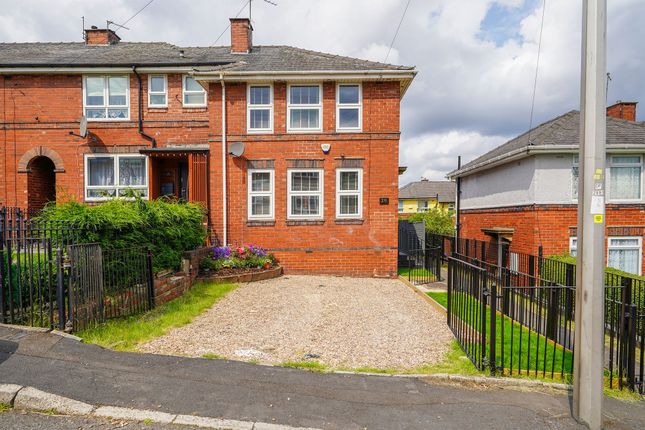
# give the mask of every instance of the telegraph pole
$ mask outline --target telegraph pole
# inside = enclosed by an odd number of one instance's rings
[[[593,429],[602,429],[604,342],[604,298],[605,186],[606,98],[606,0],[583,0],[581,106],[581,134],[579,161],[580,166],[578,204],[578,260],[576,276],[575,343],[573,409],[574,418]]]

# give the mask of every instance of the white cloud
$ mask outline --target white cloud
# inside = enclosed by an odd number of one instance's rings
[[[410,166],[402,182],[422,176],[441,177],[453,167],[457,155],[462,155],[465,162],[504,140],[501,136],[512,137],[526,130],[528,126],[541,14],[541,0],[413,0],[390,56],[389,62],[417,66],[419,73],[402,103],[401,162]],[[351,55],[373,60],[383,60],[407,0],[277,0],[277,7],[255,0],[253,10],[254,42],[258,44],[284,44],[344,55]],[[20,0],[0,0],[0,41],[81,41],[80,16],[85,15],[87,25],[102,25],[108,19],[122,23],[148,0],[106,0],[90,2],[82,0]],[[534,125],[579,106],[581,1],[547,1]],[[157,0],[127,25],[132,30],[119,32],[125,41],[165,41],[181,45],[211,45],[244,3],[240,0]],[[643,0],[611,0],[608,6],[608,68],[612,76],[608,100],[645,100],[645,86],[641,84],[645,61],[639,42],[645,38],[645,9]],[[512,33],[521,35],[503,43],[481,40],[480,27],[493,3],[526,13]],[[227,31],[217,44],[229,44]],[[408,158],[410,153],[423,154],[423,161],[418,156]]]

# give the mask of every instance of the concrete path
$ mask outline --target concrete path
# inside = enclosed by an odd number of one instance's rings
[[[503,429],[522,428],[581,428],[569,417],[569,398],[563,394],[530,392],[492,387],[448,385],[417,378],[312,373],[300,370],[261,366],[236,362],[114,352],[47,333],[28,333],[0,327],[0,383],[11,383],[31,387],[91,404],[153,410],[171,413],[326,429],[438,429],[489,428]],[[645,427],[645,403],[629,404],[607,398],[606,409],[611,412],[607,421],[607,428],[625,429]],[[11,412],[8,419],[16,418]]]

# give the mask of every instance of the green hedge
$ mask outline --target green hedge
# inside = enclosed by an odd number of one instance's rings
[[[622,271],[611,267],[605,267],[605,273],[607,274],[645,281],[645,276],[641,276],[634,274]],[[566,254],[564,255],[557,255],[549,256],[548,259],[570,264],[576,265],[577,261],[576,257]],[[620,282],[616,283],[612,281],[612,285],[619,286]],[[609,276],[607,280],[612,279],[616,279],[615,277]]]
[[[162,199],[150,201],[140,199],[134,200],[114,199],[101,204],[92,206],[73,201],[47,205],[40,216],[41,219],[74,221],[79,228],[77,237],[79,243],[98,243],[105,249],[136,247],[145,247],[152,250],[154,257],[154,271],[166,269],[179,269],[183,252],[197,247],[203,244],[206,237],[206,230],[203,223],[205,212],[202,206],[192,203],[179,203]]]

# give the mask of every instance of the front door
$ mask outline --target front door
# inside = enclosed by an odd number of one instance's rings
[[[189,185],[188,176],[189,171],[187,162],[181,161],[179,164],[179,199],[183,201],[188,201],[189,195],[188,189]]]

